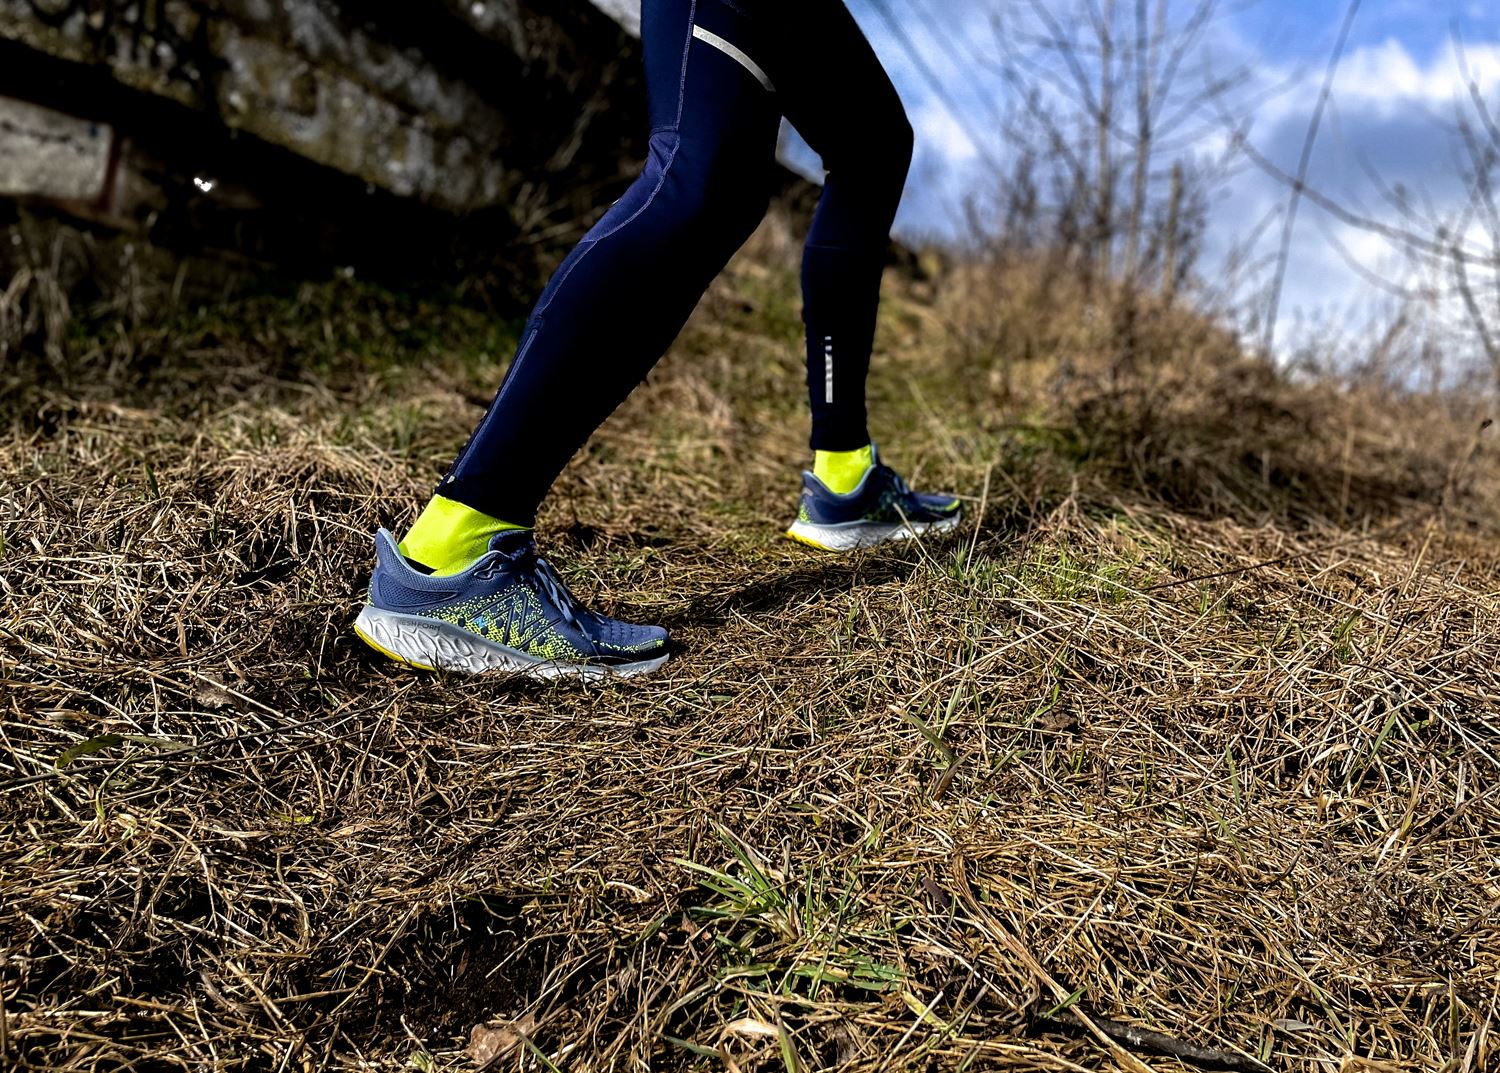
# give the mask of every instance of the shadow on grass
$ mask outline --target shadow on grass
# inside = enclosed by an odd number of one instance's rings
[[[754,580],[709,592],[691,599],[657,620],[666,627],[705,627],[723,625],[736,615],[752,615],[776,610],[807,598],[849,592],[862,585],[872,585],[909,577],[920,564],[920,555],[904,550],[860,554],[848,559],[828,559],[772,573]]]
[[[925,566],[941,568],[976,545],[989,553],[1021,541],[1034,529],[1035,517],[1018,513],[1012,505],[990,503],[984,513],[977,542],[973,521],[966,521],[958,530],[917,543],[904,541],[853,553],[831,553],[808,551],[809,558],[803,563],[782,568],[745,582],[718,587],[679,604],[674,610],[657,616],[656,621],[670,629],[687,627],[700,628],[724,625],[736,616],[773,613],[808,599],[852,593],[860,589],[908,579]]]

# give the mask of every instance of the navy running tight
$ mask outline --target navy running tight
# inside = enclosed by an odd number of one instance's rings
[[[802,274],[813,448],[850,451],[869,443],[864,394],[888,235],[910,162],[913,133],[894,88],[841,0],[643,0],[642,29],[651,124],[648,159],[642,174],[580,242],[548,283],[527,324],[513,363],[483,421],[437,490],[439,494],[506,521],[531,525],[537,506],[567,461],[649,371],[675,338],[707,286],[758,224],[767,207],[780,116],[785,115],[822,158],[827,177],[804,252]]]

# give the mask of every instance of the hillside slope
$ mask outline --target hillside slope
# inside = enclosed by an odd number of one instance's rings
[[[7,367],[0,461],[0,931],[5,1063],[21,1069],[727,1069],[1184,1069],[1181,1055],[1279,1070],[1495,1069],[1500,970],[1500,568],[1496,468],[1476,403],[1283,380],[1188,314],[1146,307],[1127,326],[1038,270],[890,282],[872,393],[881,445],[918,485],[960,490],[972,520],[954,539],[828,559],[784,540],[805,436],[791,238],[774,219],[712,291],[671,355],[567,470],[540,523],[542,545],[581,595],[670,627],[682,650],[658,676],[594,689],[426,676],[382,661],[351,636],[377,526],[406,523],[492,392],[514,328],[450,302],[337,281],[72,340],[70,356]]]

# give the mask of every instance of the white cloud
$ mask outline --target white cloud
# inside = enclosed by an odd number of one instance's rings
[[[980,158],[980,151],[970,136],[948,108],[928,97],[909,110],[909,117],[914,129],[918,153],[933,153],[954,164],[963,164]]]
[[[1387,187],[1397,184],[1425,196],[1436,211],[1454,208],[1463,194],[1451,124],[1457,108],[1466,108],[1471,78],[1500,118],[1500,39],[1488,4],[1456,0],[1483,27],[1461,52],[1451,41],[1429,50],[1415,40],[1393,37],[1360,39],[1357,22],[1355,43],[1343,57],[1312,162],[1311,184],[1347,206],[1378,218],[1396,217],[1368,175],[1372,170]],[[911,11],[943,12],[941,28],[912,15],[897,34],[868,1],[853,0],[850,5],[901,92],[917,135],[917,156],[896,229],[909,236],[937,233],[958,237],[966,218],[957,210],[966,198],[995,182],[994,163],[1011,155],[999,138],[977,146],[971,134],[990,135],[996,108],[1016,104],[981,60],[996,53],[989,4],[916,0]],[[1349,317],[1384,300],[1367,273],[1390,279],[1401,274],[1400,260],[1385,238],[1331,218],[1311,200],[1303,200],[1293,237],[1282,305],[1281,349],[1289,353],[1305,335],[1296,325]],[[1204,54],[1218,71],[1248,64],[1258,72],[1260,87],[1291,86],[1257,107],[1251,141],[1287,172],[1294,169],[1324,75],[1322,57],[1293,61],[1249,37],[1232,19],[1213,26]],[[1256,247],[1261,257],[1274,257],[1289,188],[1254,169],[1245,169],[1215,198],[1202,270],[1212,279],[1223,256],[1270,218]],[[1385,0],[1384,25],[1396,17],[1444,18],[1432,0]],[[818,159],[797,138],[786,138],[783,158],[816,175]],[[1230,135],[1209,126],[1196,149],[1207,156],[1223,149]],[[603,8],[634,10],[640,0],[593,0]],[[1043,99],[1065,108],[1059,89],[1043,84]],[[943,83],[941,94],[931,85],[934,74]],[[1434,29],[1423,40],[1433,43],[1441,36]]]
[[[1350,52],[1342,61],[1335,84],[1334,94],[1344,111],[1362,107],[1385,111],[1421,104],[1432,106],[1446,105],[1468,98],[1468,80],[1475,82],[1483,95],[1490,98],[1500,87],[1500,43],[1479,43],[1468,45],[1461,52],[1451,41],[1423,64],[1398,40],[1387,39],[1377,45],[1361,47]]]

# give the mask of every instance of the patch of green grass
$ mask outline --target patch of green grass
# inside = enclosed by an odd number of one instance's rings
[[[1021,588],[1048,599],[1096,601],[1108,605],[1122,604],[1136,597],[1137,593],[1131,582],[1133,564],[1121,558],[1081,555],[1062,545],[1036,550],[1015,569],[1016,576]]]
[[[811,867],[799,881],[768,866],[738,840],[720,828],[719,835],[730,856],[729,863],[717,867],[683,859],[676,862],[694,873],[701,888],[715,897],[690,911],[711,937],[721,963],[720,982],[737,981],[744,989],[783,999],[803,999],[809,1002],[831,999],[860,1000],[901,987],[902,971],[862,945],[861,940],[881,937],[870,932],[857,894],[861,856],[842,868]]]

